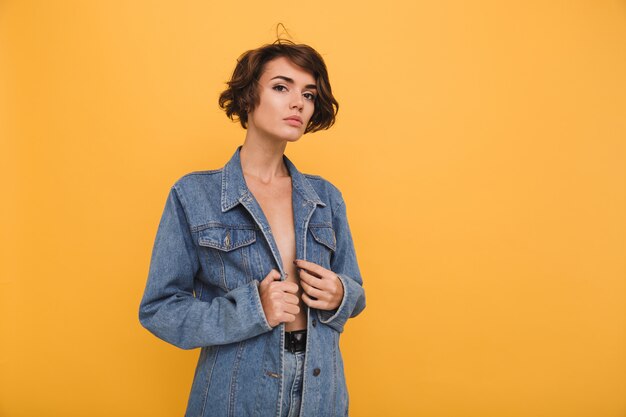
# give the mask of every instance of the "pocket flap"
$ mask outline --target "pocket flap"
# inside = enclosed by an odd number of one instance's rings
[[[336,249],[336,240],[335,233],[332,227],[325,225],[321,226],[315,225],[310,225],[309,228],[315,240],[320,243],[327,247],[333,251],[337,250]]]
[[[200,231],[198,242],[200,246],[210,247],[224,251],[230,251],[253,243],[256,239],[256,234],[254,230],[223,226],[213,226]]]

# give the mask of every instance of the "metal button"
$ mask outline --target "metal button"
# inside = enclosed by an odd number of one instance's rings
[[[230,237],[230,233],[231,232],[227,231],[225,239],[225,244],[226,248],[230,248],[231,239]]]
[[[313,371],[313,376],[318,376],[320,374],[321,370],[319,368],[315,368]]]

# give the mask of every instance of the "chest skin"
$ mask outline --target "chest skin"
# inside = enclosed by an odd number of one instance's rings
[[[293,322],[285,323],[285,331],[292,331],[306,329],[307,325],[306,306],[301,298],[302,290],[296,268],[293,262],[296,257],[296,249],[292,197],[292,182],[290,176],[275,178],[270,184],[266,184],[253,177],[244,174],[246,183],[250,191],[259,204],[269,224],[279,250],[284,269],[288,275],[286,280],[297,284],[300,311]]]

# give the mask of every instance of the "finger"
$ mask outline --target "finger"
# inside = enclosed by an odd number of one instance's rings
[[[270,282],[275,281],[280,279],[280,272],[275,269],[272,269],[261,282]]]
[[[302,296],[303,301],[310,307],[313,308],[322,309],[323,302],[316,300],[311,299],[306,293],[303,293]]]
[[[327,285],[324,281],[311,275],[303,270],[300,274],[300,284],[306,284],[310,287],[320,290],[325,291]]]
[[[294,314],[295,315],[299,313],[300,309],[298,305],[288,304],[286,304],[284,309],[283,311],[290,314]]]
[[[297,283],[277,280],[269,283],[272,292],[293,293],[297,292],[298,287]],[[295,285],[295,289],[294,291],[294,287]]]
[[[327,275],[330,271],[315,263],[303,260],[295,260],[294,263],[297,266],[302,269],[306,269],[310,273],[319,277],[322,278]]]
[[[320,279],[311,274],[307,271],[301,269],[300,274],[300,282],[306,282],[310,286],[322,290],[327,290],[327,282]]]
[[[326,293],[316,288],[309,285],[305,282],[301,281],[301,286],[302,284],[303,289],[308,296],[313,297],[319,300],[319,299],[327,297]]]
[[[282,317],[281,321],[284,322],[291,322],[295,321],[296,317],[296,315],[291,313],[286,312],[282,312],[284,313],[280,316]]]
[[[281,291],[282,291],[295,294],[296,293],[297,293],[299,288],[297,284],[293,282],[288,282],[284,281],[280,283],[280,287]]]
[[[284,293],[283,298],[283,300],[287,303],[292,304],[296,304],[296,306],[299,302],[299,298],[296,295],[288,293]]]

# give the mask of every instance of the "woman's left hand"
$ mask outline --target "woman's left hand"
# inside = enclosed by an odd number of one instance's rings
[[[317,264],[303,260],[295,260],[294,263],[300,270],[299,274],[300,278],[300,283],[304,291],[302,294],[302,299],[309,307],[324,310],[331,310],[335,309],[341,304],[344,294],[343,285],[337,274]]]

